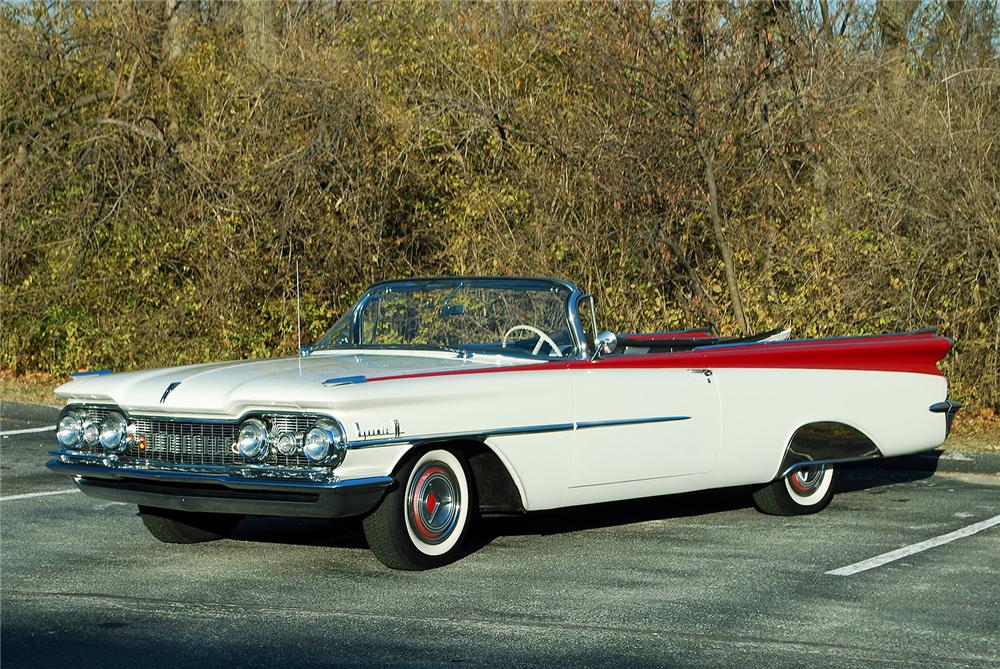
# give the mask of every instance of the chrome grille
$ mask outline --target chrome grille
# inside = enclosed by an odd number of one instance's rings
[[[140,448],[138,443],[131,444],[118,458],[124,463],[155,467],[157,463],[217,466],[246,464],[233,450],[240,422],[218,422],[187,420],[175,420],[146,416],[131,416],[128,421],[135,426],[136,443],[143,436],[146,448]],[[313,426],[318,417],[310,414],[266,414],[254,414],[269,424],[273,437],[285,431],[302,435]],[[285,467],[313,467],[303,455],[283,456],[272,449],[270,456],[262,464]],[[99,422],[112,412],[121,410],[116,407],[107,405],[86,405],[77,409]],[[91,448],[81,444],[80,452],[104,453],[99,445]]]
[[[163,421],[140,416],[135,421],[136,440],[144,439],[146,448],[141,448],[142,442],[130,446],[123,456],[134,458],[148,463],[152,461],[174,464],[209,465],[220,465],[236,464],[243,461],[232,450],[238,427],[232,424]]]
[[[141,442],[140,437],[145,439],[145,448],[140,448],[140,443],[132,444],[122,456],[143,464],[150,465],[157,463],[221,466],[243,464],[243,459],[233,451],[239,424],[189,421],[173,421],[141,416],[134,418],[136,441]],[[272,434],[276,435],[285,431],[302,434],[317,421],[314,415],[266,415],[262,418],[272,427]],[[279,466],[312,466],[303,455],[285,456],[273,451],[264,463]]]

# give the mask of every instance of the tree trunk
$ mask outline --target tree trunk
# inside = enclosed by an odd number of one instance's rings
[[[709,155],[703,145],[699,144],[698,150],[703,162],[705,170],[705,177],[709,191],[709,211],[713,226],[714,235],[722,256],[726,280],[732,303],[735,318],[743,336],[749,334],[749,326],[744,311],[735,272],[732,251],[725,231],[720,212],[718,188],[713,157]]]
[[[163,60],[168,63],[180,56],[185,39],[184,30],[180,16],[180,0],[165,0],[164,11],[166,23],[161,46],[161,52]]]
[[[240,18],[244,41],[244,47],[248,58],[264,66],[268,66],[273,64],[275,54],[274,39],[273,8],[270,0],[243,0],[240,5]]]
[[[908,46],[908,30],[914,14],[919,4],[919,0],[877,0],[875,14],[880,28],[882,45],[885,50],[896,50]]]

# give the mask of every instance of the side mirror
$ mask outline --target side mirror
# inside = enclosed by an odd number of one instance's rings
[[[610,354],[617,348],[617,337],[613,332],[605,330],[599,333],[595,339],[596,347],[592,360],[600,356]]]

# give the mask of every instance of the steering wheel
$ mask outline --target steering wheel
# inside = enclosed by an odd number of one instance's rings
[[[539,329],[533,326],[524,324],[518,324],[507,330],[502,339],[502,347],[506,349],[509,336],[514,332],[518,330],[527,330],[539,336],[539,340],[532,351],[532,355],[537,355],[543,344],[548,344],[552,350],[551,356],[560,353],[559,347],[549,336]]]

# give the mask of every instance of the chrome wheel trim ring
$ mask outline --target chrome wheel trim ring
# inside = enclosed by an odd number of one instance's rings
[[[803,497],[811,496],[821,485],[824,479],[825,471],[825,465],[816,465],[818,466],[804,467],[800,468],[788,475],[788,479],[791,491],[796,494]]]
[[[834,467],[827,465],[815,465],[805,468],[807,471],[798,470],[786,476],[783,480],[789,499],[797,505],[806,507],[820,504],[827,496],[833,481]]]
[[[431,546],[439,544],[447,540],[455,529],[462,512],[462,501],[461,490],[454,472],[446,463],[436,460],[430,460],[419,464],[411,474],[406,497],[406,517],[412,536],[421,542]]]

